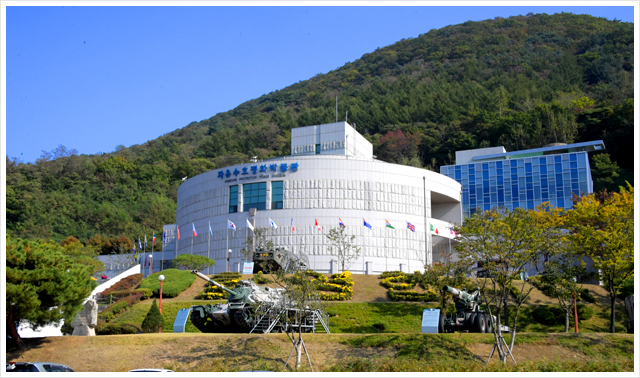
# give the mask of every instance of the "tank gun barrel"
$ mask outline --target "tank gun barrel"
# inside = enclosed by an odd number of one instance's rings
[[[229,289],[213,280],[201,273],[197,270],[192,270],[191,273],[203,279],[208,282],[212,283],[213,284],[219,288],[227,292],[232,295],[236,295],[237,293],[232,290]]]

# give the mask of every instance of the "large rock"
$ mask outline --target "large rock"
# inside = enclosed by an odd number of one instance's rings
[[[94,329],[97,324],[98,316],[98,306],[95,300],[91,299],[86,302],[83,308],[71,324],[74,330],[72,334],[74,336],[96,336],[95,329]]]

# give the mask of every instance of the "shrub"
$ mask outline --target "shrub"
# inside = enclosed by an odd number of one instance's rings
[[[166,269],[161,272],[157,272],[142,280],[140,284],[140,288],[153,290],[153,297],[159,297],[159,292],[160,284],[158,278],[160,274],[164,274],[165,278],[163,286],[163,297],[168,298],[172,298],[178,296],[183,291],[190,287],[194,282],[197,277],[189,272],[175,269]]]
[[[378,331],[381,332],[383,332],[386,328],[385,324],[378,322],[379,323],[375,323],[371,326],[374,328]]]
[[[383,272],[381,275],[382,278],[392,277],[401,276],[405,275],[405,273],[401,271],[386,271],[388,272]]]
[[[432,290],[428,290],[427,293],[420,294],[415,291],[398,291],[392,288],[388,289],[388,294],[391,300],[396,301],[419,301],[430,302],[437,301],[438,297],[436,293]]]
[[[99,294],[100,296],[106,297],[110,294],[114,292],[126,290],[131,290],[137,287],[141,282],[143,278],[143,273],[135,274],[126,277],[121,280]]]
[[[273,282],[263,274],[262,271],[259,271],[258,273],[254,275],[253,280],[256,284],[267,284]]]
[[[107,324],[103,323],[99,323],[95,329],[97,335],[110,335],[131,334],[135,334],[141,332],[141,329],[134,325],[130,324],[119,324],[109,323]]]
[[[154,300],[145,318],[142,323],[142,331],[146,333],[156,333],[164,327],[164,320],[160,312],[155,299]]]
[[[563,316],[564,314],[560,308],[552,306],[541,305],[534,308],[531,313],[533,319],[537,322],[541,324],[550,326],[564,324]]]
[[[595,297],[590,293],[588,289],[585,288],[581,290],[580,295],[580,299],[585,301],[589,303],[595,303],[596,301]]]
[[[135,290],[134,289],[133,293],[142,293],[141,300],[145,300],[151,298],[153,294],[153,292],[151,289],[145,288],[139,288]]]

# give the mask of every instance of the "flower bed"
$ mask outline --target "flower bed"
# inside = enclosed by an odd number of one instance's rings
[[[198,299],[213,300],[217,300],[224,299],[228,298],[229,294],[222,289],[209,282],[206,285],[204,290],[197,297]],[[222,285],[230,289],[232,289],[238,284],[241,279],[241,274],[236,272],[225,272],[212,276],[212,279]]]
[[[338,301],[351,299],[353,294],[353,287],[354,283],[350,272],[346,271],[338,274],[334,274],[328,279],[322,274],[316,272],[308,271],[306,273],[315,277],[314,281],[317,281],[317,289],[320,291],[319,298],[326,301]],[[322,291],[328,291],[333,293],[325,293]]]

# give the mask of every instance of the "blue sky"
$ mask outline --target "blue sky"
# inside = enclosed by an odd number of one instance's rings
[[[246,101],[335,69],[381,47],[449,25],[522,14],[568,12],[633,22],[634,7],[513,6],[459,7],[418,6],[406,7],[98,7],[31,7],[9,6],[6,10],[6,137],[6,156],[33,163],[42,153],[63,145],[85,154],[114,151],[117,145],[129,146],[146,142],[166,133],[231,109]]]

